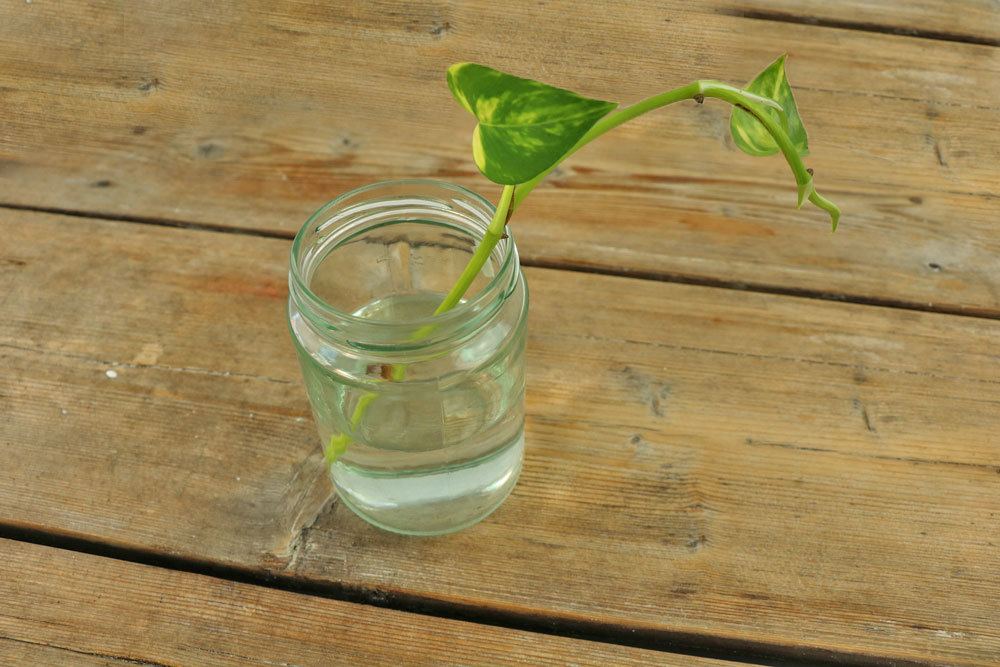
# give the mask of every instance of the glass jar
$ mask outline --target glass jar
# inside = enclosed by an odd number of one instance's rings
[[[307,221],[293,241],[290,268],[289,324],[332,480],[342,501],[362,518],[379,527],[403,534],[432,535],[457,531],[483,519],[501,504],[517,482],[523,457],[524,403],[524,354],[528,298],[513,238],[501,239],[464,298],[455,308],[435,316],[435,309],[458,278],[488,226],[494,211],[492,203],[461,187],[433,180],[405,180],[378,183],[354,190],[326,204]]]

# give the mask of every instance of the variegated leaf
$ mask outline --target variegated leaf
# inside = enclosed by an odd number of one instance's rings
[[[800,156],[808,155],[808,144],[806,132],[798,112],[791,88],[786,78],[785,67],[786,55],[782,55],[753,79],[744,89],[749,92],[772,99],[783,107],[787,119],[783,122],[778,111],[764,106],[763,111],[769,114],[782,125]],[[756,156],[765,156],[777,153],[780,149],[767,130],[753,115],[735,106],[732,112],[730,125],[732,135],[737,146],[746,153]]]
[[[448,84],[455,98],[479,120],[473,135],[473,153],[476,164],[485,176],[496,183],[517,185],[528,181],[558,162],[595,123],[618,105],[612,103],[583,97],[573,92],[511,75],[475,63],[458,63],[450,67],[447,74]]]

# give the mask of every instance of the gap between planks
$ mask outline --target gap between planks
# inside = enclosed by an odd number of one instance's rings
[[[901,27],[873,22],[857,21],[807,16],[772,10],[757,10],[732,8],[717,10],[720,15],[782,23],[813,26],[916,38],[996,47],[1000,47],[1000,39],[954,32]]]
[[[418,595],[404,595],[325,581],[298,579],[293,576],[169,554],[141,548],[122,546],[85,538],[0,522],[0,538],[170,570],[180,571],[238,583],[310,596],[368,605],[381,608],[540,634],[592,641],[690,656],[777,667],[822,667],[829,665],[852,667],[928,667],[932,664],[863,654],[749,641],[708,634],[658,631],[579,618],[534,614],[515,609],[489,608],[468,604],[443,602]]]
[[[541,268],[698,286],[855,304],[992,320],[1000,320],[1000,311],[991,308],[959,307],[839,292],[790,287],[742,281],[733,281],[710,277],[618,267],[604,267],[551,259],[526,259],[521,257],[521,266]],[[0,203],[0,209],[50,214],[89,219],[176,228],[181,229],[289,240],[295,237],[291,232],[191,222],[166,218],[130,215],[113,215],[62,208]]]

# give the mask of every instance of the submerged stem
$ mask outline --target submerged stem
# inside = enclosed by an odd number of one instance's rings
[[[497,244],[503,237],[505,228],[511,212],[511,205],[515,191],[515,185],[505,185],[491,221],[483,237],[458,280],[435,311],[435,315],[448,311],[458,304],[482,269]],[[369,391],[360,398],[351,417],[350,431],[333,436],[324,448],[324,453],[328,466],[344,453],[352,440],[350,432],[355,432],[369,406],[378,395]],[[390,375],[391,381],[397,382],[405,379],[406,369],[405,365],[396,364],[391,367]],[[413,334],[413,340],[420,340],[433,332],[434,324],[428,324]]]

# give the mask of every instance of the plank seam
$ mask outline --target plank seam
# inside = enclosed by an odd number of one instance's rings
[[[601,267],[560,260],[521,258],[521,266],[638,279],[668,283],[689,285],[837,302],[876,307],[890,308],[981,319],[1000,320],[1000,309],[969,306],[956,306],[863,295],[732,280],[661,271],[653,271],[623,267]],[[265,230],[205,223],[196,223],[156,217],[94,213],[60,208],[0,203],[0,209],[23,211],[113,222],[121,222],[190,230],[289,240],[294,238],[294,233],[277,230]]]
[[[293,233],[276,230],[267,230],[238,227],[207,223],[201,223],[151,216],[143,216],[127,214],[113,214],[89,212],[77,210],[60,208],[6,203],[0,203],[0,209],[40,213],[114,222],[134,223],[173,228],[253,236],[267,238],[291,240],[295,237]]]
[[[911,28],[871,22],[815,17],[770,10],[754,10],[734,8],[718,9],[719,14],[727,16],[791,24],[805,25],[889,35],[996,47],[1000,46],[1000,39],[954,32]]]
[[[535,633],[653,650],[662,652],[776,667],[819,667],[835,665],[853,667],[928,667],[935,663],[804,646],[795,646],[685,631],[655,630],[593,620],[588,618],[553,615],[451,602],[424,596],[311,579],[297,579],[288,574],[153,551],[145,548],[121,546],[71,534],[51,532],[10,523],[0,523],[0,538],[28,543],[169,570],[185,572],[243,584],[428,616]]]
[[[743,281],[732,281],[709,277],[667,272],[658,272],[622,267],[597,267],[555,260],[535,259],[521,261],[524,266],[647,280],[653,281],[777,295],[854,304],[874,307],[891,308],[982,319],[1000,319],[1000,311],[985,308],[954,306],[919,302],[883,297],[877,297],[804,288],[789,287]]]

